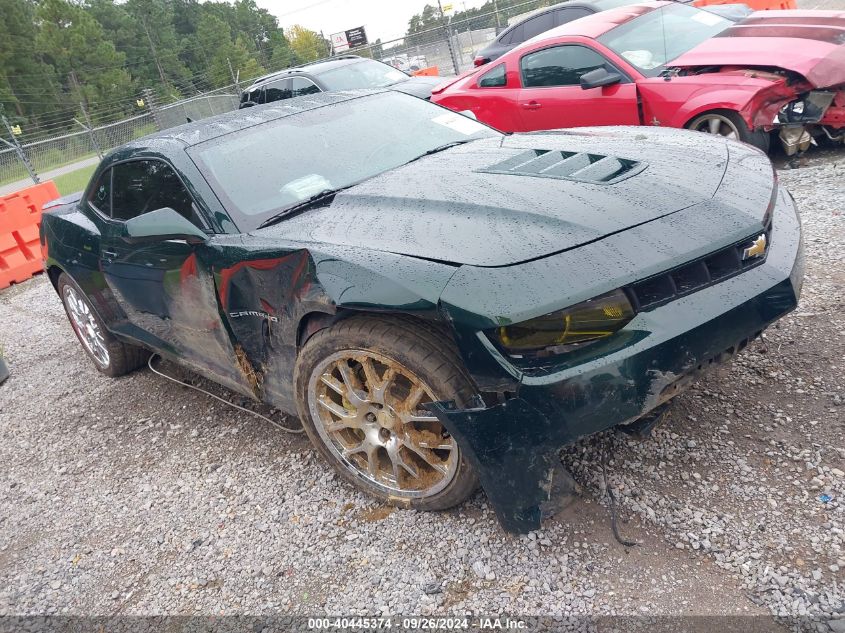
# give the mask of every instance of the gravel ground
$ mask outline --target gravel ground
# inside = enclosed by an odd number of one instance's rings
[[[0,293],[0,333],[13,374],[0,393],[0,614],[437,614],[483,613],[587,615],[757,615],[743,620],[743,630],[845,630],[844,582],[845,408],[845,323],[843,293],[845,285],[845,156],[840,152],[818,152],[805,168],[779,174],[802,208],[809,265],[801,306],[718,374],[710,375],[670,404],[662,425],[645,441],[611,431],[565,450],[564,459],[584,488],[582,497],[540,531],[522,537],[503,534],[481,492],[459,510],[429,515],[381,507],[337,479],[316,456],[303,436],[292,436],[183,387],[175,386],[145,370],[114,381],[100,375],[83,355],[52,288],[43,276]],[[599,454],[608,451],[607,474],[619,500],[620,530],[641,545],[626,549],[612,538]],[[241,399],[194,377],[216,393]]]

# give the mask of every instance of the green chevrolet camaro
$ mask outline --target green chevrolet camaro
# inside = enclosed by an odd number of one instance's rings
[[[778,184],[769,160],[753,147],[688,131],[634,128],[594,128],[507,135],[425,101],[395,92],[318,94],[219,116],[133,141],[104,158],[84,193],[49,204],[41,229],[47,269],[86,353],[101,371],[114,377],[140,367],[152,351],[241,393],[298,415],[317,450],[350,483],[397,506],[436,510],[459,504],[481,485],[506,530],[534,530],[567,481],[558,456],[560,447],[604,428],[632,424],[680,391],[704,367],[729,358],[797,304],[803,271],[800,221],[792,198]]]

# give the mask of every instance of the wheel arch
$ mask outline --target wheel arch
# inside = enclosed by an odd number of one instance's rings
[[[58,264],[52,264],[47,267],[47,276],[51,283],[55,291],[58,293],[58,281],[61,274],[63,273],[67,274]]]
[[[314,310],[303,315],[300,319],[297,326],[296,345],[298,352],[314,334],[333,325],[338,322],[353,317],[365,318],[370,317],[390,318],[402,321],[415,323],[421,327],[436,331],[447,338],[457,350],[453,328],[434,314],[429,318],[398,311],[386,311],[344,308],[340,307],[333,312]]]
[[[750,120],[747,119],[739,109],[730,107],[713,107],[713,104],[707,104],[690,113],[684,114],[685,118],[682,124],[678,126],[689,130],[689,126],[699,117],[706,114],[732,114],[741,117],[745,121],[749,128],[749,130],[753,129]]]

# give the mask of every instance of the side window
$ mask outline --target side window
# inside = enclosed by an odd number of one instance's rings
[[[119,164],[112,167],[113,175],[112,218],[122,220],[127,220],[164,207],[170,207],[202,228],[204,224],[195,213],[190,195],[172,168],[163,162],[155,160],[139,160]]]
[[[292,80],[292,96],[296,97],[321,92],[320,88],[314,84],[311,80],[303,77],[294,77]]]
[[[103,173],[89,195],[88,200],[89,204],[98,210],[102,214],[107,216],[111,215],[111,194],[112,190],[111,181],[112,170],[110,169]]]
[[[282,79],[266,84],[264,88],[264,98],[262,103],[268,103],[291,98],[292,94],[291,89],[291,83],[290,79]]]
[[[506,68],[505,64],[500,64],[495,67],[481,76],[478,81],[478,86],[482,88],[491,87],[501,87],[505,86],[507,82],[506,77]]]
[[[521,41],[525,41],[553,28],[554,26],[554,17],[553,12],[547,12],[526,20],[523,24],[523,32]]]
[[[243,94],[241,98],[241,103],[243,107],[245,103],[251,105],[258,104],[261,94],[261,87],[246,90]]]
[[[575,8],[566,8],[555,11],[555,26],[561,25],[593,14],[591,10],[584,8],[577,7]]]
[[[506,32],[500,41],[501,44],[508,45],[514,45],[522,42],[523,40],[522,36],[523,28],[523,24],[521,23],[514,27],[509,31]]]
[[[586,73],[606,65],[605,58],[590,48],[577,45],[564,45],[545,49],[523,56],[520,63],[524,87],[565,86],[580,85],[580,77]]]

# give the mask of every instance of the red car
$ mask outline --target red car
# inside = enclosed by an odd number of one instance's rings
[[[623,125],[649,125],[685,128],[737,138],[767,151],[771,130],[777,130],[788,155],[808,149],[813,135],[845,142],[845,11],[759,11],[737,22],[683,3],[656,1],[614,9],[576,20],[529,40],[497,60],[436,87],[431,100],[456,111],[471,111],[478,119],[503,131],[520,132],[580,126]]]

